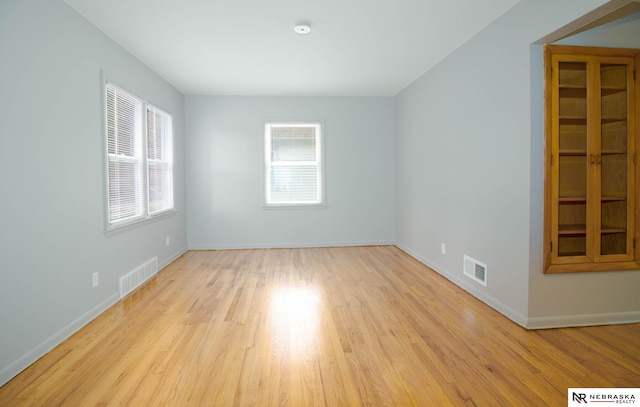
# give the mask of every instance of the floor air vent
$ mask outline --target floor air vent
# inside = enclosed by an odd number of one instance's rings
[[[479,283],[485,286],[487,285],[486,281],[487,273],[487,268],[486,264],[480,262],[464,254],[464,274],[471,278],[475,280]]]
[[[123,276],[118,281],[118,287],[121,299],[130,293],[152,276],[156,274],[158,270],[157,261],[157,257],[154,257]]]

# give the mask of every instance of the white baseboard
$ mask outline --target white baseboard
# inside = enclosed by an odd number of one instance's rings
[[[188,250],[224,250],[247,249],[276,249],[299,248],[330,247],[345,247],[368,246],[391,246],[395,245],[395,241],[357,241],[353,242],[333,242],[311,243],[306,243],[302,244],[298,243],[272,244],[268,243],[262,244],[258,243],[252,244],[208,244],[190,245]]]
[[[118,292],[114,293],[105,300],[75,320],[53,335],[36,347],[0,371],[0,386],[2,386],[14,377],[53,349],[80,329],[105,311],[117,302],[120,298]]]
[[[566,315],[562,316],[534,317],[528,318],[526,329],[541,329],[584,326],[609,325],[619,324],[640,323],[640,311],[633,311],[631,312],[608,313],[592,314]]]

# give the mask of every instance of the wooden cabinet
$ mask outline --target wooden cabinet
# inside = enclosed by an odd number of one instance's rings
[[[639,223],[637,150],[639,129],[638,122],[638,95],[640,90],[634,78],[636,66],[640,65],[640,50],[547,45],[545,49],[546,146],[545,169],[545,273],[640,269],[640,244],[636,244],[640,227]]]

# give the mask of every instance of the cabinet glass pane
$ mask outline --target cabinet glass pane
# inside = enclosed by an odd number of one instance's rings
[[[601,202],[600,255],[623,254],[627,253],[627,186],[629,165],[628,150],[627,66],[616,64],[602,64],[600,68],[601,106],[601,155],[596,158],[596,162],[601,165],[600,181],[601,185]]]
[[[586,255],[586,202],[578,202],[572,198],[560,201],[559,207],[558,250],[558,256],[581,256]]]
[[[585,88],[587,83],[587,64],[584,62],[559,62],[559,86],[566,88]]]
[[[587,67],[586,63],[576,62],[559,62],[559,117],[561,121],[566,120],[574,120],[579,119],[586,120],[587,114]]]
[[[558,256],[577,256],[586,254],[586,242],[585,238],[587,218],[586,202],[587,188],[587,158],[585,154],[576,155],[572,154],[561,155],[559,161],[559,192],[558,225]]]
[[[587,169],[588,165],[587,150],[587,64],[583,62],[560,62],[558,66],[559,75],[558,104],[558,120],[559,164],[558,187],[559,199],[558,206],[558,256],[586,256],[587,192]]]

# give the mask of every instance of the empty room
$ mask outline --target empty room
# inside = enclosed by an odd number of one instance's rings
[[[0,406],[561,406],[595,402],[632,402],[640,398],[640,199],[640,79],[640,0],[403,0],[399,1],[223,0],[152,1],[148,0],[0,0],[0,213]]]

